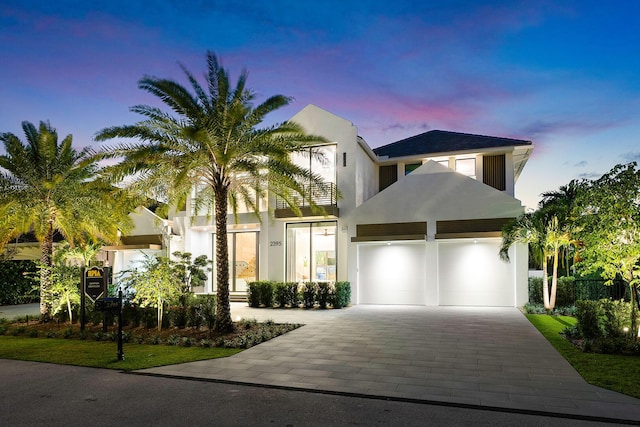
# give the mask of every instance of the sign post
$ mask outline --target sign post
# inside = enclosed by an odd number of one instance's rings
[[[118,296],[117,298],[111,297],[104,298],[100,298],[95,301],[95,306],[96,310],[99,310],[106,314],[108,312],[118,312],[118,344],[117,354],[118,360],[124,360],[123,345],[123,333],[122,328],[123,324],[122,311],[122,290],[119,290]]]
[[[81,287],[82,288],[81,295],[81,331],[84,331],[86,322],[86,297],[91,298],[94,302],[103,295],[106,295],[107,287],[106,281],[107,276],[103,268],[93,267],[89,268],[82,268]]]

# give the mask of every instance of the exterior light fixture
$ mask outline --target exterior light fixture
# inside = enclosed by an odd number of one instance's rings
[[[478,242],[477,238],[476,240],[475,238],[473,241],[474,244],[477,244]]]

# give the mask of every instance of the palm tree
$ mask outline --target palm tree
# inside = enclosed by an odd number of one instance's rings
[[[229,207],[235,215],[241,202],[258,216],[260,208],[258,201],[270,193],[279,196],[288,203],[295,212],[300,212],[295,202],[301,197],[322,213],[310,196],[310,188],[316,187],[327,192],[331,189],[319,176],[291,162],[291,154],[309,152],[309,147],[325,140],[319,136],[307,135],[299,125],[289,122],[258,129],[267,114],[290,103],[291,98],[276,94],[254,108],[255,93],[246,87],[248,74],[244,69],[235,86],[231,85],[228,71],[221,66],[215,54],[207,52],[206,90],[184,66],[180,65],[190,84],[193,93],[175,81],[146,76],[138,82],[139,88],[156,96],[171,109],[171,113],[167,113],[158,108],[146,105],[133,106],[131,111],[141,114],[147,118],[133,125],[107,128],[97,134],[95,139],[104,140],[117,137],[136,138],[140,143],[122,143],[103,152],[102,157],[123,158],[121,162],[111,168],[112,179],[118,180],[128,176],[133,181],[130,187],[151,194],[164,194],[170,206],[182,206],[193,190],[197,190],[193,200],[196,210],[206,208],[209,215],[214,212],[215,230],[217,297],[216,330],[225,331],[233,329],[230,313],[229,294],[229,272],[227,234],[227,216]],[[312,154],[322,160],[320,152],[312,149]]]
[[[579,181],[573,180],[569,184],[561,186],[556,190],[543,193],[539,206],[545,213],[548,218],[557,217],[559,230],[563,230],[558,237],[562,237],[563,242],[560,247],[565,262],[566,272],[566,276],[570,275],[570,263],[572,249],[577,243],[571,237],[574,233],[573,227],[577,200],[582,187]]]
[[[545,243],[545,234],[546,230],[537,211],[525,213],[506,224],[503,228],[502,233],[502,242],[499,254],[501,259],[508,262],[509,260],[508,250],[513,244],[518,243],[527,244],[529,248],[534,254],[534,258],[539,259],[542,265],[543,273],[543,300],[545,309],[550,309],[549,289],[548,282],[547,266],[548,252]]]
[[[57,132],[49,123],[41,122],[38,128],[26,121],[21,124],[27,141],[24,143],[12,133],[0,133],[0,139],[4,144],[7,153],[0,156],[0,211],[3,231],[0,252],[6,242],[21,234],[32,233],[40,243],[41,251],[40,287],[41,291],[40,313],[44,321],[50,316],[50,306],[44,298],[51,286],[52,261],[54,234],[58,233],[72,245],[98,238],[108,242],[118,242],[118,230],[126,231],[130,225],[126,204],[119,203],[128,200],[121,191],[96,178],[99,171],[97,164],[91,157],[91,149],[87,147],[77,152],[72,146],[72,136],[68,135],[59,144]]]

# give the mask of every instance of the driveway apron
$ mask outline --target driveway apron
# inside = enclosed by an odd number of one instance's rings
[[[528,321],[517,308],[390,306],[360,305],[343,310],[312,311],[255,309],[236,304],[232,309],[232,316],[265,320],[305,323],[301,328],[228,358],[195,362],[137,371],[146,374],[188,377],[312,390],[478,406],[640,421],[640,400],[589,385]]]

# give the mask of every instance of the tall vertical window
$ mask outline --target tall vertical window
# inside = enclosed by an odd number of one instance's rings
[[[337,225],[335,221],[327,221],[323,222],[287,224],[287,280],[299,282],[310,281],[323,282],[336,280],[336,250],[337,242],[336,235]]]
[[[258,280],[257,244],[258,240],[258,232],[235,232],[228,234],[229,265],[230,279],[230,291],[235,292],[246,292],[247,287],[247,283]]]

